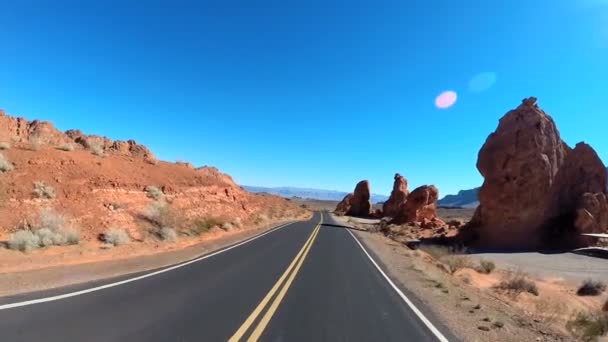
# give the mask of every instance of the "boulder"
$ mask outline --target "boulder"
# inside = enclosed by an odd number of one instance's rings
[[[513,248],[526,248],[578,246],[588,244],[590,240],[580,236],[581,232],[605,232],[608,225],[606,208],[604,204],[606,195],[606,168],[589,145],[580,143],[572,150],[562,141],[553,119],[536,105],[536,98],[523,99],[522,104],[502,117],[495,132],[490,134],[478,154],[477,168],[485,179],[479,191],[479,205],[468,227],[471,238],[484,247]]]
[[[353,194],[349,193],[338,203],[334,212],[337,214],[343,215],[350,211],[351,203],[350,205]]]
[[[353,195],[350,200],[350,208],[347,213],[347,215],[354,216],[359,216],[366,217],[370,215],[371,210],[372,206],[370,198],[370,188],[369,183],[366,179],[357,183]]]
[[[423,222],[425,219],[429,221],[437,218],[436,211],[436,204],[439,194],[437,188],[433,185],[423,185],[412,191],[407,197],[407,199],[403,208],[393,220],[392,223],[401,224],[408,222]]]
[[[407,199],[408,194],[407,185],[407,180],[397,172],[394,177],[394,182],[393,189],[388,200],[383,204],[383,212],[384,216],[395,217],[402,211]]]

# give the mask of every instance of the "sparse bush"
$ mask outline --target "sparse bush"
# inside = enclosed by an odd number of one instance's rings
[[[260,214],[256,215],[253,221],[255,225],[263,224],[269,220],[268,216],[264,214]]]
[[[155,186],[146,186],[145,191],[147,195],[147,197],[151,198],[155,200],[160,200],[164,195],[163,191],[157,187]]]
[[[194,222],[191,229],[190,228],[190,232],[194,233],[194,235],[199,235],[206,232],[210,229],[215,226],[218,227],[222,227],[224,223],[224,222],[217,218],[216,218],[210,217],[212,218],[207,218],[199,219],[195,221]]]
[[[7,150],[11,148],[11,147],[10,143],[6,142],[0,142],[0,150]]]
[[[603,282],[590,279],[584,281],[577,291],[577,295],[582,296],[597,296],[599,295],[606,290],[606,286]]]
[[[98,156],[103,157],[104,155],[104,150],[103,146],[100,142],[96,141],[91,141],[93,142],[89,142],[89,148],[92,154]]]
[[[566,327],[573,335],[584,341],[596,341],[600,337],[608,333],[608,314],[605,312],[597,312],[592,314],[581,312],[576,315],[575,318],[567,322]]]
[[[40,238],[31,231],[29,230],[20,230],[16,232],[9,235],[8,244],[9,249],[18,250],[23,252],[27,252],[40,247]]]
[[[124,229],[116,228],[110,228],[109,230],[104,233],[104,241],[109,244],[111,244],[115,246],[124,245],[130,243],[131,239],[127,233]]]
[[[487,260],[481,259],[479,262],[479,266],[476,268],[477,272],[485,274],[489,274],[493,272],[495,268],[495,266],[494,262]]]
[[[26,252],[41,247],[45,247],[59,245],[71,245],[78,244],[80,240],[80,236],[77,231],[66,227],[64,218],[60,215],[49,209],[45,209],[40,212],[39,221],[35,230],[25,229],[20,230],[10,235],[8,243],[9,248]]]
[[[64,143],[56,147],[56,149],[64,151],[73,151],[74,149],[74,145],[69,143]]]
[[[150,204],[146,209],[142,215],[144,219],[145,219],[157,227],[165,227],[176,226],[177,222],[176,218],[170,207],[167,202],[163,201],[158,201]]]
[[[234,229],[234,225],[233,227],[232,223],[226,222],[221,225],[221,228],[226,231],[230,231]]]
[[[37,198],[52,199],[55,197],[55,192],[54,188],[45,184],[44,182],[40,181],[36,181],[34,184],[34,188],[33,192],[34,194]]]
[[[177,240],[177,235],[176,231],[172,228],[167,227],[163,227],[158,231],[158,235],[160,239],[164,241],[168,241],[172,242]]]
[[[233,220],[233,225],[237,228],[241,228],[242,226],[242,221],[241,219],[237,217],[237,218]]]
[[[447,255],[439,260],[447,266],[450,273],[453,274],[458,270],[471,267],[471,260],[468,256],[458,255]]]
[[[510,274],[497,285],[496,286],[498,289],[514,291],[517,293],[523,292],[527,292],[536,296],[540,295],[539,294],[538,289],[534,281],[530,280],[524,273],[520,272]]]
[[[8,172],[13,170],[14,168],[13,164],[8,161],[4,156],[5,155],[0,154],[0,172]]]

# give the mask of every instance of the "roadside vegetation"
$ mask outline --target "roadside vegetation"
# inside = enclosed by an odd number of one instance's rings
[[[69,151],[73,151],[74,149],[74,145],[70,143],[64,143],[59,145],[55,148],[59,150],[68,152]]]
[[[146,186],[145,190],[147,197],[151,198],[155,200],[159,200],[163,198],[164,194],[162,190],[155,186]]]
[[[597,296],[603,293],[606,289],[606,284],[600,281],[589,279],[583,282],[577,291],[577,295],[582,296]]]
[[[479,262],[479,266],[475,268],[477,272],[484,274],[489,274],[493,272],[495,268],[495,266],[494,262],[488,260],[482,259]]]
[[[0,142],[0,150],[7,150],[11,148],[11,147],[10,143],[6,142]]]
[[[179,226],[179,221],[176,215],[171,209],[169,204],[163,200],[160,200],[152,203],[148,206],[141,217],[153,225],[149,231],[156,238],[163,241],[173,241],[177,240],[177,233],[173,227]]]
[[[104,237],[103,241],[114,246],[117,246],[129,244],[131,240],[126,230],[119,228],[111,228],[104,233]]]
[[[78,244],[80,240],[79,232],[67,226],[65,218],[61,215],[50,209],[44,209],[39,213],[38,222],[34,225],[17,231],[9,236],[7,245],[9,249],[18,250],[26,252],[39,248],[44,247],[64,245],[73,245]]]
[[[93,155],[100,156],[98,157],[103,157],[104,155],[104,151],[103,146],[100,142],[96,141],[93,141],[89,143],[89,149]]]
[[[539,292],[535,282],[528,277],[525,273],[521,272],[509,272],[505,277],[500,283],[496,285],[496,288],[501,290],[512,291],[516,293],[526,292],[536,296],[538,296]]]
[[[33,194],[34,194],[36,198],[45,199],[52,199],[56,197],[54,188],[48,185],[41,181],[37,181],[34,183],[34,187]]]
[[[5,158],[3,154],[0,154],[0,172],[5,173],[3,172],[8,172],[14,170],[14,167],[12,163]]]
[[[591,313],[579,312],[574,318],[567,322],[566,329],[573,335],[583,341],[597,341],[599,338],[608,334],[608,312],[601,311]]]

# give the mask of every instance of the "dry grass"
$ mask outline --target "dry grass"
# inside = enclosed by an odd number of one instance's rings
[[[208,231],[213,227],[221,227],[225,222],[218,218],[211,217],[209,218],[203,218],[195,220],[191,226],[191,228],[185,233],[188,235],[200,235]]]
[[[11,147],[10,143],[6,142],[0,142],[0,150],[7,150],[11,148]]]
[[[450,273],[453,274],[457,271],[461,269],[468,268],[472,268],[472,263],[470,257],[462,255],[448,255],[439,260],[447,266]]]
[[[29,144],[28,148],[33,151],[38,151],[46,142],[42,137],[36,136],[31,136],[29,139]]]
[[[155,186],[146,186],[145,191],[147,195],[147,197],[151,198],[155,200],[160,200],[162,197],[163,199],[164,194],[162,190]]]
[[[604,312],[600,312],[588,313],[580,312],[571,320],[567,322],[566,329],[582,341],[597,341],[599,337],[608,334],[608,313]]]
[[[525,273],[520,272],[508,273],[505,278],[495,287],[502,290],[512,291],[516,293],[527,292],[536,296],[540,295],[539,294],[538,289],[535,282],[529,279],[529,277]]]
[[[495,268],[495,266],[494,262],[488,260],[482,259],[479,262],[479,264],[477,268],[476,266],[476,271],[483,274],[489,274],[493,272]]]
[[[6,159],[3,154],[0,154],[0,172],[8,172],[14,170],[14,168],[13,164]]]
[[[606,290],[606,284],[600,281],[589,279],[583,282],[577,291],[577,295],[582,296],[598,296]]]
[[[73,151],[74,149],[74,145],[69,143],[65,143],[56,147],[56,149],[63,151]]]
[[[39,215],[39,222],[31,229],[22,229],[10,235],[8,241],[8,245],[9,249],[19,250],[25,252],[42,247],[79,244],[80,238],[80,234],[75,230],[67,227],[64,217],[49,209],[43,209]]]
[[[45,183],[41,181],[37,181],[34,183],[34,187],[33,194],[38,198],[47,199],[51,199],[55,198],[55,192],[54,188],[45,184]]]
[[[98,156],[103,157],[104,155],[104,151],[103,146],[100,142],[96,141],[93,141],[89,143],[89,148],[92,154]]]
[[[111,244],[115,246],[123,245],[127,244],[131,242],[131,240],[128,234],[124,229],[116,228],[110,228],[109,230],[104,233],[104,242]]]

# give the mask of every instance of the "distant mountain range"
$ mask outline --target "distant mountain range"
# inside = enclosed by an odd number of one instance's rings
[[[341,201],[348,193],[334,190],[314,189],[309,188],[287,187],[266,187],[242,185],[241,187],[247,191],[254,193],[267,193],[289,198],[294,197],[298,197],[306,199],[326,200],[335,201]],[[377,194],[372,194],[371,199],[373,203],[383,202],[387,200],[388,196]]]
[[[478,197],[479,187],[473,189],[465,190],[461,190],[455,195],[447,195],[438,201],[437,204],[440,206],[458,207],[471,208],[476,208],[479,204]]]

